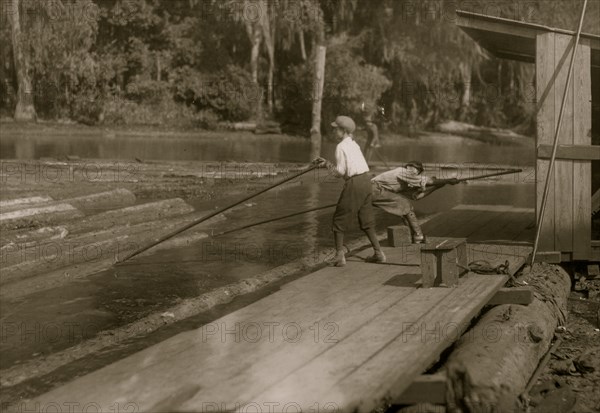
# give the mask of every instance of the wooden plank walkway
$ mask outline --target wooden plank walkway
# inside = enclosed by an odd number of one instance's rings
[[[369,264],[362,261],[371,251],[366,250],[350,257],[345,268],[327,267],[284,285],[275,293],[193,331],[185,332],[40,396],[35,402],[41,407],[55,405],[93,404],[103,409],[133,407],[138,411],[164,412],[189,411],[369,411],[400,396],[418,375],[424,372],[468,327],[471,321],[508,279],[508,275],[483,275],[467,273],[455,288],[421,288],[420,257],[418,246],[410,245],[402,248],[384,247],[388,258],[388,264]],[[494,266],[509,261],[511,275],[523,264],[532,249],[526,245],[469,244],[468,250],[469,261],[484,259]],[[450,213],[460,219],[461,225],[449,225],[446,230],[453,234],[482,235],[483,228],[494,229],[488,214],[501,221],[505,214],[527,214],[531,211],[515,211],[493,208],[489,211],[471,207],[453,209]],[[511,227],[504,224],[497,226],[510,239],[517,238],[525,225]],[[434,219],[425,226],[442,232],[443,226]]]

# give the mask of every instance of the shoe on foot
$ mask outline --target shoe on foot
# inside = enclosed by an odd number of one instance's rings
[[[371,256],[367,257],[365,261],[371,263],[384,263],[386,262],[386,258],[385,254],[381,251],[377,251]]]
[[[425,236],[423,235],[417,235],[413,236],[413,243],[417,244],[424,243],[425,243]]]
[[[336,253],[335,257],[328,262],[329,266],[343,267],[346,265],[346,261],[344,252],[342,251]]]
[[[413,243],[417,244],[425,242],[425,238],[421,229],[414,211],[410,211],[409,213],[404,216],[404,217],[408,224],[411,230],[412,234]]]
[[[336,259],[335,266],[338,267],[343,267],[346,265],[346,261],[344,252],[343,251],[336,253]]]

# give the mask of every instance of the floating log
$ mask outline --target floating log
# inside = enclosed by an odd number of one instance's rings
[[[37,242],[42,242],[49,239],[58,239],[63,238],[68,232],[64,226],[46,226],[34,230],[26,229],[11,231],[3,231],[0,235],[0,250],[2,253],[13,245],[21,243],[22,244]]]
[[[194,211],[193,207],[180,198],[175,198],[132,206],[108,211],[64,224],[70,234],[82,233],[103,228],[108,228],[123,225],[132,225],[145,222],[154,221],[180,215],[192,213]]]
[[[41,204],[52,202],[54,200],[49,196],[43,195],[41,196],[33,196],[24,198],[20,198],[5,200],[0,200],[0,209],[3,213],[15,210],[16,209],[22,209]]]
[[[137,224],[130,226],[120,226],[110,229],[77,235],[63,239],[49,240],[40,243],[26,244],[20,244],[4,247],[2,251],[2,262],[3,268],[0,285],[5,285],[12,282],[33,277],[51,271],[76,265],[89,263],[93,264],[101,262],[110,265],[119,257],[137,249],[147,243],[149,239],[159,238],[166,233],[187,223],[199,216],[203,216],[208,213],[204,211],[171,218]],[[160,249],[176,248],[188,245],[198,240],[209,236],[206,227],[224,219],[224,215],[219,215],[207,221],[202,227],[183,234],[180,239],[175,239],[170,243],[166,243]],[[148,251],[149,255],[159,249],[155,249]]]
[[[130,190],[119,188],[114,190],[73,198],[62,201],[68,203],[81,210],[90,212],[94,211],[120,208],[134,204],[136,200],[135,196]]]
[[[42,224],[61,222],[70,219],[77,218],[83,216],[82,210],[88,212],[111,209],[131,205],[135,202],[135,196],[130,190],[120,189],[63,200],[36,204],[28,208],[19,208],[0,213],[0,228],[7,230],[21,228],[29,226],[33,223]]]
[[[51,222],[59,222],[83,216],[83,213],[69,203],[57,202],[57,203],[17,210],[4,213],[0,213],[0,229],[4,231],[14,229],[32,226],[32,224],[45,224]]]
[[[544,354],[550,346],[556,327],[566,322],[567,300],[570,289],[570,278],[562,268],[543,263],[535,265],[525,279],[535,292],[533,302],[527,306],[512,304],[494,307],[483,316],[476,325],[461,337],[443,368],[448,378],[448,411],[460,411],[474,413],[496,411],[517,411],[518,397],[523,390]]]
[[[3,249],[12,244],[25,244],[33,242],[43,242],[44,240],[61,239],[74,234],[81,234],[86,232],[104,230],[119,226],[130,226],[140,223],[153,221],[193,212],[193,208],[180,198],[174,198],[108,211],[94,215],[79,218],[66,222],[62,225],[58,226],[45,227],[34,230],[4,231],[0,238]]]

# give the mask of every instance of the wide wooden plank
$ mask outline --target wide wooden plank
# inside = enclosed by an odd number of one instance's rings
[[[592,186],[592,169],[590,161],[573,161],[573,203],[575,207],[572,212],[573,220],[573,260],[589,260],[591,256],[591,250],[592,204],[590,195]],[[575,145],[586,145],[594,149],[588,149],[589,153],[596,152],[596,159],[600,159],[600,146],[592,146],[591,135],[592,121],[591,100],[592,102],[591,87],[590,58],[590,48],[584,45],[580,45],[577,53],[573,78],[574,96],[576,97],[573,101],[573,141]]]
[[[370,289],[355,283],[355,288],[340,295],[345,296],[345,303],[341,306],[329,299],[309,301],[307,295],[288,297],[287,307],[294,301],[302,302],[302,306],[291,314],[278,314],[277,307],[255,316],[251,322],[267,325],[272,322],[283,326],[289,323],[293,333],[298,326],[303,328],[302,336],[317,338],[322,335],[326,340],[328,335],[332,335],[333,339],[338,339],[337,334],[332,334],[339,329],[339,323],[352,313],[348,308],[348,303],[352,303],[357,312],[378,302],[384,303],[388,300],[399,300],[403,296],[411,293],[415,287],[398,289],[387,287],[378,281]],[[234,376],[238,377],[242,371],[252,367],[256,363],[262,364],[260,360],[267,357],[272,358],[280,351],[286,353],[289,349],[284,346],[260,348],[261,343],[251,340],[243,345],[236,344],[225,360],[214,365],[214,370],[211,370],[212,362],[203,365],[203,371],[215,381],[224,380]],[[379,266],[379,270],[388,273],[386,278],[390,278],[390,269]],[[218,324],[223,324],[222,318]],[[322,286],[322,282],[315,283]],[[294,346],[298,343],[294,341]]]
[[[573,251],[573,245],[573,174],[573,161],[557,159],[555,163],[554,173],[555,183],[555,250],[560,251]],[[573,51],[574,39],[570,36],[557,34],[555,38],[555,62],[559,71],[556,76],[556,86],[559,93],[555,93],[555,121],[557,126],[565,87],[567,82],[569,62]],[[566,98],[561,128],[559,132],[559,144],[573,145],[573,82],[566,91]]]
[[[371,411],[380,406],[384,399],[392,400],[402,394],[419,373],[438,356],[440,352],[459,336],[459,330],[466,328],[470,319],[484,304],[478,301],[482,298],[489,299],[495,290],[505,282],[505,276],[492,276],[484,281],[478,276],[470,274],[461,280],[459,287],[445,290],[450,292],[442,299],[436,296],[436,303],[431,302],[433,295],[441,294],[441,289],[419,290],[409,297],[413,299],[420,298],[426,301],[426,306],[406,299],[377,318],[377,322],[369,324],[284,380],[261,394],[250,397],[251,401],[273,401],[285,404],[293,401],[306,410],[311,406],[332,403],[342,411]],[[375,352],[372,346],[365,343],[377,344]]]
[[[291,377],[291,387],[301,389],[305,386],[294,378],[295,372],[301,370],[332,348],[338,346],[356,331],[374,323],[382,314],[392,308],[396,308],[398,304],[407,300],[413,302],[417,299],[412,297],[418,290],[408,288],[385,286],[381,290],[388,292],[384,298],[375,295],[365,296],[360,302],[356,302],[344,311],[340,311],[325,318],[322,322],[330,322],[338,326],[335,335],[330,338],[322,337],[317,341],[311,335],[305,340],[283,347],[278,352],[264,353],[256,360],[252,352],[244,370],[234,375],[229,376],[226,381],[215,382],[213,386],[208,387],[197,393],[193,398],[177,408],[196,411],[204,400],[213,400],[220,404],[225,403],[229,405],[256,403],[262,405],[271,402],[295,403],[294,399],[287,400],[263,399],[255,397],[266,389],[283,383]],[[337,368],[336,360],[327,360],[325,365],[321,359],[321,368]],[[351,362],[347,358],[344,363]]]
[[[62,389],[57,389],[48,400],[57,399],[87,401],[93,400],[107,405],[126,398],[148,408],[162,401],[180,386],[191,385],[208,388],[237,374],[257,362],[259,358],[275,354],[278,349],[286,354],[299,343],[293,343],[294,335],[300,326],[302,335],[306,339],[320,333],[324,341],[335,327],[330,324],[333,320],[318,322],[328,317],[337,317],[348,312],[349,303],[353,303],[357,311],[373,304],[399,300],[403,295],[412,292],[414,288],[400,288],[382,285],[386,279],[403,270],[396,268],[358,263],[354,265],[365,270],[358,272],[347,267],[342,269],[329,267],[310,275],[320,274],[320,278],[312,282],[318,286],[310,289],[305,283],[303,289],[311,291],[304,294],[293,288],[285,289],[226,316],[195,331],[181,334],[130,357],[114,365],[106,367]],[[255,342],[257,328],[262,329],[261,341]],[[290,340],[286,341],[283,336],[285,327]],[[271,330],[277,339],[269,340]]]
[[[557,146],[556,159],[571,160],[600,160],[600,145],[582,144],[569,145],[562,144]],[[575,108],[574,113],[578,115],[573,118],[575,131],[574,132],[575,143],[578,139],[581,142],[586,140],[585,130],[578,132],[577,128],[585,129],[585,123],[581,122],[586,115],[587,109],[578,107],[590,102],[585,100],[585,92],[581,87],[581,83],[585,81],[585,77],[581,78],[576,76],[572,79],[576,84],[575,96],[582,96],[578,93],[584,93],[582,97],[574,101]],[[537,157],[543,159],[551,159],[553,145],[538,145],[537,150]],[[591,87],[587,91],[591,91]],[[581,110],[578,114],[577,110]],[[589,134],[589,127],[587,132]]]
[[[555,127],[555,72],[556,68],[555,61],[555,33],[547,33],[536,36],[536,77],[537,117],[537,144],[552,144]],[[539,251],[553,251],[555,244],[554,234],[555,230],[554,193],[554,175],[550,175],[549,190],[543,219],[540,230]],[[540,220],[541,206],[547,174],[549,169],[549,160],[537,159],[536,164],[536,223]]]
[[[260,404],[267,400],[283,404],[293,402],[306,410],[309,406],[322,405],[330,403],[342,411],[371,411],[384,399],[389,400],[399,396],[419,373],[425,369],[458,335],[458,330],[467,328],[471,319],[485,304],[479,300],[489,300],[496,290],[502,286],[508,276],[479,276],[471,273],[464,277],[457,288],[447,290],[452,292],[432,307],[429,301],[425,307],[413,300],[423,297],[424,301],[432,299],[428,293],[439,294],[440,289],[418,290],[376,319],[305,366],[262,394],[253,396],[248,399]],[[524,261],[524,257],[513,255],[496,256],[496,263],[508,258],[512,263],[513,272]],[[402,386],[390,387],[390,377],[401,377],[405,382]],[[382,389],[394,390],[382,393]],[[407,351],[404,346],[411,347]]]
[[[459,287],[454,289],[443,288],[419,289],[378,316],[376,320],[363,326],[348,337],[325,351],[299,369],[290,373],[287,377],[259,394],[245,393],[239,397],[247,403],[255,402],[261,404],[272,401],[283,404],[296,403],[306,412],[310,406],[333,403],[342,411],[350,411],[345,389],[335,387],[335,383],[352,373],[376,354],[390,342],[401,336],[403,331],[435,308],[442,299],[463,289]],[[356,397],[366,396],[362,390],[350,395]],[[366,382],[371,378],[363,377]],[[394,365],[388,363],[388,368]]]
[[[479,300],[489,298],[506,280],[504,276],[492,276],[484,281],[481,275],[469,274],[464,281],[462,288],[458,288],[435,307],[416,322],[413,328],[401,334],[367,362],[337,383],[334,387],[342,390],[346,403],[344,403],[345,411],[357,411],[368,412],[381,405],[382,400],[393,399],[403,393],[415,377],[435,360],[443,350],[449,346],[468,326],[470,321],[483,307]],[[391,365],[395,368],[381,368],[386,365]]]

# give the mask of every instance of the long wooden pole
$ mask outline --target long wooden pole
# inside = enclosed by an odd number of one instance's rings
[[[180,228],[141,248],[129,254],[122,259],[118,260],[115,264],[120,264],[161,243],[179,234],[188,229],[224,212],[248,200],[266,192],[282,184],[292,180],[317,168],[317,165],[313,165],[280,181],[272,185],[235,202],[212,212],[187,224]]]
[[[428,196],[435,191],[445,186],[448,183],[439,183],[435,184],[427,185],[427,189],[423,190],[418,190],[413,192],[409,195],[414,201],[419,200],[424,198]],[[513,169],[515,170],[510,170],[493,173],[477,176],[466,178],[457,179],[457,182],[463,182],[473,180],[483,179],[489,177],[511,174],[522,172],[522,169]]]
[[[553,174],[554,165],[557,151],[560,129],[561,127],[569,89],[572,77],[573,68],[583,23],[587,4],[587,0],[584,0],[578,27],[574,43],[573,50],[568,71],[567,78],[562,100],[557,126],[555,131],[553,147],[548,171],[546,177],[540,212],[537,223],[534,245],[531,257],[531,265],[533,265],[538,248],[540,235],[545,212],[550,183],[550,179]]]
[[[514,170],[509,170],[493,173],[476,176],[468,178],[463,178],[456,180],[459,182],[482,179],[489,177],[499,176],[504,175],[518,173],[522,172],[522,169],[512,169]]]
[[[246,229],[265,224],[282,220],[301,215],[312,212],[334,207],[338,204],[330,204],[324,206],[316,207],[287,215],[256,222],[239,227],[217,233],[211,234],[211,237],[215,237],[224,235]]]

